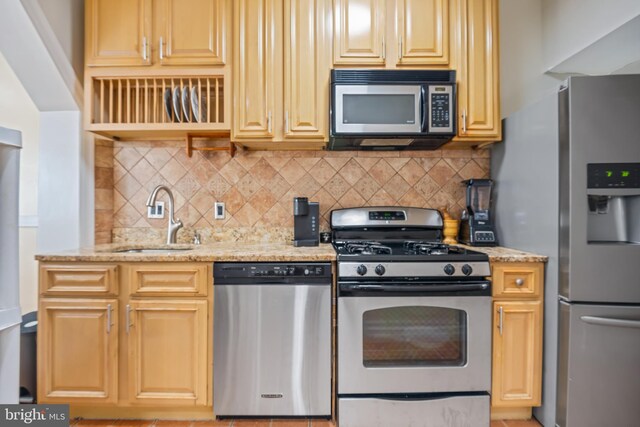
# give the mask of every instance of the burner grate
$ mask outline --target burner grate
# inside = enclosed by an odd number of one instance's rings
[[[392,253],[391,248],[382,244],[378,242],[368,241],[359,241],[357,242],[350,242],[345,244],[345,249],[348,253],[352,254],[375,255],[387,255]]]

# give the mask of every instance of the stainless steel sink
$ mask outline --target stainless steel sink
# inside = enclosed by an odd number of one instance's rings
[[[134,248],[114,250],[113,253],[129,253],[150,254],[159,254],[177,252],[181,252],[186,251],[193,250],[193,247],[178,247],[174,248]]]

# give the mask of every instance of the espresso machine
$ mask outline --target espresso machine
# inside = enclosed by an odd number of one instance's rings
[[[319,202],[309,202],[308,198],[304,197],[295,197],[293,200],[294,222],[294,238],[293,243],[295,247],[310,246],[319,246]]]
[[[489,179],[470,179],[462,182],[466,187],[466,209],[462,212],[459,239],[460,242],[474,246],[496,246],[497,242],[491,210],[491,196],[493,181]]]

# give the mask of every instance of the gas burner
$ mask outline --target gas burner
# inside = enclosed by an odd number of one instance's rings
[[[348,253],[352,254],[375,255],[381,255],[391,254],[392,252],[391,248],[374,241],[360,241],[356,242],[350,242],[345,244],[345,249]]]
[[[417,241],[408,241],[404,243],[404,247],[405,251],[409,254],[416,255],[445,255],[451,252],[457,252],[453,250],[454,248],[447,245],[439,242]]]

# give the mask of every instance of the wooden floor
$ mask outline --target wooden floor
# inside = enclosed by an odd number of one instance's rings
[[[309,421],[305,420],[235,420],[213,421],[185,421],[137,420],[72,420],[71,426],[80,427],[91,426],[112,427],[333,427],[335,426],[331,421],[313,420]],[[529,421],[491,421],[491,427],[540,427],[540,424],[534,420]]]

